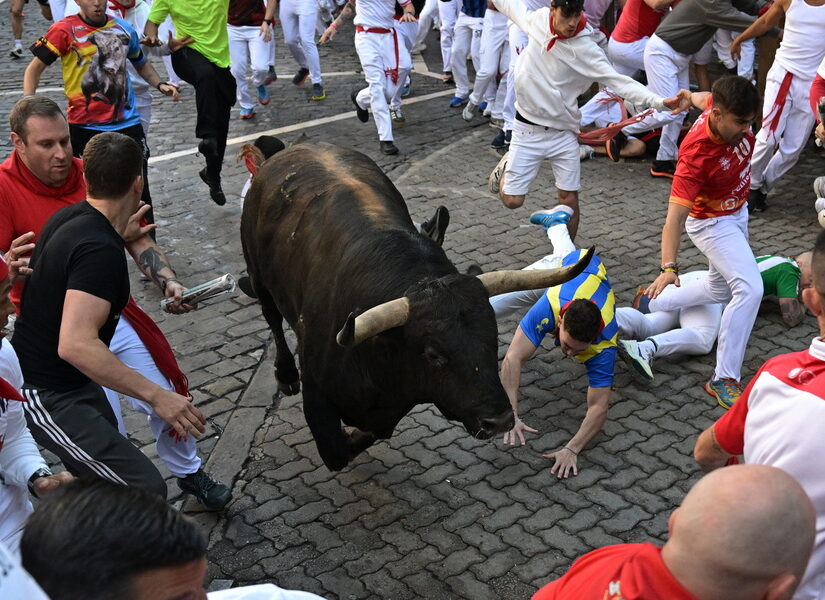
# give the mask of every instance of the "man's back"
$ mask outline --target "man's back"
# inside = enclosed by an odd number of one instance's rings
[[[114,332],[117,320],[129,297],[129,285],[123,241],[103,214],[84,201],[58,211],[44,227],[31,261],[33,272],[26,285],[21,304],[21,316],[16,323],[14,341],[27,384],[58,390],[68,390],[85,384],[90,380],[74,367],[57,356],[65,292],[70,289],[88,293],[111,303],[110,315],[98,335],[107,345]]]

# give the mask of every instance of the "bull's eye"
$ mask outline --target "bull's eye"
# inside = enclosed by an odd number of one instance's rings
[[[424,356],[429,363],[436,368],[440,368],[446,365],[447,359],[431,346],[427,346],[424,350]]]

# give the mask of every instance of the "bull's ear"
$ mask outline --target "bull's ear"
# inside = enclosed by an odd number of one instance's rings
[[[355,337],[355,323],[356,313],[351,312],[342,328],[336,336],[336,340],[339,345],[343,347],[350,348],[356,344]]]

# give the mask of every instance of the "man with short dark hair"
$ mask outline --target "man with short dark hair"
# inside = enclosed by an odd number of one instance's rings
[[[24,373],[27,421],[37,442],[58,455],[72,474],[102,477],[119,484],[142,486],[166,498],[166,483],[152,463],[119,432],[116,419],[101,385],[145,402],[184,439],[204,432],[204,418],[187,397],[163,388],[122,363],[107,347],[129,299],[129,282],[125,259],[125,242],[146,234],[138,222],[148,207],[139,207],[143,183],[141,173],[140,146],[126,135],[106,132],[94,137],[87,146],[86,159],[88,199],[57,211],[44,226],[30,264],[32,271],[23,293],[20,318],[16,322],[14,341]],[[123,169],[116,180],[109,176],[112,164]]]
[[[272,584],[264,584],[227,590],[206,594],[203,587],[207,566],[207,541],[198,525],[155,496],[139,489],[120,486],[98,479],[76,481],[62,487],[39,505],[27,523],[21,545],[23,566],[52,600],[240,600],[323,600],[318,596],[304,592],[284,590]]]
[[[805,351],[776,356],[765,363],[751,381],[736,404],[698,437],[694,451],[695,460],[704,471],[729,471],[729,467],[721,468],[742,454],[746,463],[773,466],[786,471],[800,483],[812,500],[817,513],[816,542],[807,570],[794,597],[795,600],[818,600],[825,589],[825,462],[821,459],[825,454],[825,437],[822,433],[822,425],[825,420],[825,231],[817,237],[812,260],[813,286],[803,290],[802,297],[805,304],[817,319],[819,334]]]
[[[531,290],[495,296],[489,299],[498,319],[535,302],[519,324],[501,365],[501,380],[513,408],[515,423],[513,429],[504,435],[504,444],[525,443],[524,432],[535,433],[539,431],[526,425],[518,416],[518,395],[522,367],[535,353],[546,334],[551,333],[564,354],[584,363],[588,373],[587,411],[578,431],[560,450],[543,456],[555,459],[551,472],[561,479],[578,473],[577,455],[601,429],[606,419],[615,368],[617,328],[614,312],[615,298],[604,264],[597,256],[593,256],[588,266],[580,275],[562,285],[542,290]],[[572,212],[569,206],[560,205],[548,210],[538,211],[531,216],[530,222],[543,226],[553,246],[553,253],[531,265],[526,269],[544,269],[575,264],[586,251],[576,249],[570,238],[568,227]]]
[[[661,273],[647,289],[650,311],[668,311],[694,305],[727,302],[720,325],[716,369],[705,389],[724,408],[730,408],[742,392],[741,369],[746,347],[763,295],[762,279],[748,240],[748,201],[750,174],[750,159],[755,144],[751,124],[759,114],[760,104],[759,94],[751,82],[739,76],[728,76],[715,81],[712,93],[693,94],[693,102],[704,111],[696,121],[683,141],[669,200],[667,216],[662,235]],[[665,298],[656,298],[670,284],[680,285],[677,258],[683,228],[709,262],[709,273],[706,279],[689,283]]]

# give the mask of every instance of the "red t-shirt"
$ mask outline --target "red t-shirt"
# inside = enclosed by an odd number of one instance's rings
[[[690,208],[690,216],[697,218],[711,218],[734,213],[747,202],[750,189],[751,157],[754,147],[754,135],[750,130],[737,146],[732,146],[712,133],[709,127],[708,120],[712,105],[711,97],[706,109],[694,123],[680,146],[677,166],[671,189],[670,202]]]
[[[643,0],[627,0],[616,26],[611,35],[614,40],[623,43],[631,43],[652,35],[669,9],[657,10],[653,9]]]
[[[696,600],[671,574],[662,560],[660,547],[646,543],[614,545],[595,550],[579,558],[563,577],[544,586],[533,596],[532,600]]]
[[[83,161],[73,157],[69,175],[63,186],[53,187],[43,184],[23,163],[15,150],[0,166],[0,251],[6,252],[14,239],[30,231],[35,232],[35,239],[53,213],[65,206],[73,204],[85,199],[86,189],[83,177]],[[12,299],[18,307],[23,282],[14,285],[11,295]]]
[[[259,27],[262,23],[265,16],[266,7],[263,0],[230,0],[228,14],[228,24],[234,26],[255,26]]]

